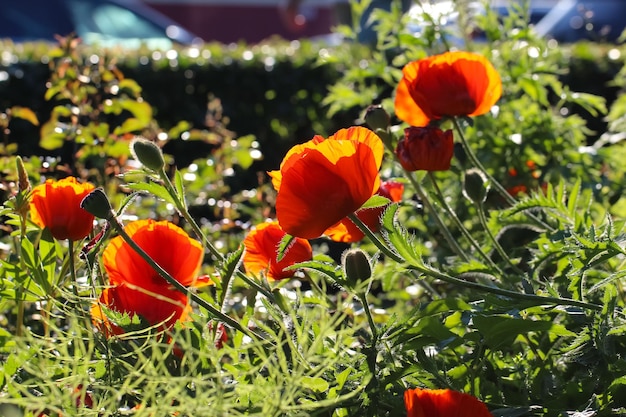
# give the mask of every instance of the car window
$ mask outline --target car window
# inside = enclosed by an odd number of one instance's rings
[[[537,29],[540,35],[555,39],[560,42],[571,43],[581,40],[616,42],[626,26],[626,1],[620,0],[616,1],[610,0],[578,1],[569,0],[561,2],[568,7],[557,13],[549,14],[544,21],[537,25]]]
[[[137,43],[145,40],[156,39],[166,44],[165,46],[171,46],[171,42],[168,38],[164,30],[145,18],[128,9],[114,3],[102,2],[85,2],[78,0],[69,0],[71,12],[74,20],[77,34],[88,43],[102,43],[106,44],[108,40],[117,41],[125,39]]]

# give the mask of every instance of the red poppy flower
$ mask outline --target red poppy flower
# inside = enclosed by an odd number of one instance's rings
[[[348,218],[344,218],[338,223],[326,230],[324,234],[328,236],[332,240],[339,242],[351,243],[359,241],[364,238],[363,232]],[[368,209],[361,209],[356,212],[357,217],[371,230],[375,232],[380,229],[380,217],[387,206],[382,206]],[[393,181],[384,181],[376,194],[383,196],[389,199],[393,202],[397,202],[401,201],[404,190],[404,184]]]
[[[405,135],[398,143],[395,151],[399,161],[403,168],[408,171],[426,170],[427,171],[438,171],[449,170],[454,151],[453,134],[452,130],[443,131],[437,127],[430,125],[425,127],[410,127],[405,130]]]
[[[171,327],[179,320],[184,320],[190,308],[187,295],[175,289],[162,277],[138,254],[125,242],[120,235],[110,241],[103,253],[103,264],[112,287],[104,289],[98,302],[117,312],[127,313],[131,316],[138,315],[152,325],[164,322],[165,327]],[[140,220],[128,224],[125,229],[129,236],[158,264],[179,282],[185,286],[196,286],[202,283],[197,277],[203,257],[203,248],[199,242],[189,237],[182,229],[167,221]],[[105,326],[110,325],[102,313],[101,309],[97,304],[92,307],[92,317],[96,323],[104,322]]]
[[[371,131],[362,127],[353,127],[340,130],[327,139],[317,136],[303,144],[294,146],[287,154],[281,163],[280,170],[270,172],[273,185],[278,192],[276,203],[277,219],[284,231],[288,234],[306,239],[312,239],[321,236],[325,230],[361,207],[379,188],[380,180],[378,172],[380,168],[384,149],[381,139]]]
[[[92,230],[95,217],[80,207],[81,200],[94,189],[94,185],[87,183],[79,183],[75,177],[68,177],[58,181],[48,180],[43,184],[36,186],[33,190],[30,202],[31,219],[34,223],[43,228],[47,227],[51,232],[54,238],[60,240],[69,239],[75,241],[85,238]]]
[[[257,274],[264,273],[268,279],[279,280],[292,277],[296,274],[294,270],[285,270],[285,268],[294,264],[307,261],[312,259],[312,248],[308,240],[296,237],[286,250],[282,259],[277,262],[277,250],[281,241],[286,234],[279,225],[277,221],[260,224],[245,237],[244,242],[246,250],[243,260],[243,264],[247,272]]]
[[[407,413],[407,417],[459,417],[463,416],[482,417],[492,417],[485,404],[476,398],[470,395],[446,389],[434,390],[416,388],[407,390],[404,392],[404,400]]]
[[[403,76],[397,88],[395,103],[395,110],[397,117],[413,126],[425,126],[432,120],[440,119],[447,116],[476,116],[488,112],[501,96],[502,89],[500,76],[490,62],[483,56],[473,53],[456,51],[433,56],[408,63],[403,69]]]

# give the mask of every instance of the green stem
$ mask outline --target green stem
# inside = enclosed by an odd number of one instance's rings
[[[491,231],[488,225],[484,210],[484,207],[482,203],[477,203],[475,204],[478,214],[479,220],[483,228],[489,237],[494,247],[498,253],[509,266],[517,273],[521,275],[525,275],[511,260],[506,252],[499,243],[498,241]]]
[[[431,203],[429,197],[418,181],[414,177],[411,172],[405,171],[406,176],[409,180],[417,193],[421,201],[435,220],[440,230],[453,250],[463,261],[468,262],[469,258],[463,250],[458,244],[456,240],[438,214],[435,208]]]
[[[372,346],[376,345],[378,338],[378,330],[373,318],[367,299],[366,293],[358,293],[358,297],[364,309],[370,328],[372,335]]]
[[[78,290],[78,286],[75,268],[74,261],[74,245],[72,240],[68,238],[68,252],[69,262],[70,280],[70,284],[72,287],[74,295],[76,298],[76,303],[79,303],[80,297]]]
[[[159,172],[160,177],[164,183],[167,190],[174,200],[176,204],[177,210],[190,225],[199,239],[201,239],[204,245],[208,248],[210,253],[220,262],[224,262],[224,256],[206,237],[197,223],[190,214],[187,209],[186,205],[183,200],[184,196],[179,196],[174,186],[168,176],[164,168],[163,168]],[[275,302],[275,298],[271,292],[257,282],[247,277],[242,271],[238,270],[236,273],[237,277],[241,279],[249,286],[261,293],[271,302]]]
[[[260,340],[266,340],[263,336],[250,329],[244,327],[238,322],[229,316],[224,314],[218,309],[194,293],[189,291],[187,287],[180,283],[157,263],[136,243],[132,239],[125,231],[121,224],[115,219],[110,220],[111,225],[128,244],[162,277],[179,291],[189,296],[199,305],[207,310],[211,315],[233,328],[251,337],[255,337]]]
[[[458,217],[455,212],[446,201],[445,197],[440,189],[432,172],[428,172],[428,176],[432,184],[440,203],[446,210],[449,215],[457,225],[459,229],[466,238],[486,262],[500,274],[503,272],[500,269],[487,254],[485,254],[480,245],[473,237]]]
[[[596,311],[602,311],[603,306],[599,305],[571,299],[522,293],[502,289],[498,287],[486,286],[482,284],[470,281],[459,279],[424,265],[416,265],[410,264],[409,268],[416,270],[424,274],[448,283],[480,291],[503,296],[515,299],[537,302],[541,304],[566,305],[573,306]]]
[[[371,241],[384,255],[395,261],[399,263],[403,263],[404,259],[395,253],[368,228],[358,217],[355,213],[353,213],[347,216]]]
[[[511,196],[509,192],[488,172],[479,160],[467,141],[459,123],[457,117],[450,118],[451,119],[455,129],[469,158],[474,166],[480,170],[488,179],[490,183],[509,204],[514,205],[516,202],[515,198]],[[527,216],[544,228],[549,231],[555,231],[552,227],[529,212]]]
[[[459,286],[516,299],[525,300],[536,302],[543,304],[564,305],[574,306],[597,311],[601,311],[603,307],[600,305],[564,298],[544,296],[523,293],[502,289],[498,287],[484,285],[476,282],[468,281],[456,278],[422,264],[422,265],[409,264],[408,267],[423,274],[442,281]],[[404,259],[395,253],[388,247],[353,213],[348,216],[355,224],[372,242],[381,252],[393,260],[399,263],[406,263]]]

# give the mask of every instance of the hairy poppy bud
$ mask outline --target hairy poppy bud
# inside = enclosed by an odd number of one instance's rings
[[[366,123],[371,129],[375,131],[378,129],[385,130],[389,127],[390,121],[390,117],[388,113],[379,105],[371,105],[367,107],[365,114],[364,119]]]
[[[353,288],[370,278],[372,274],[372,270],[369,258],[363,250],[356,248],[345,251],[342,257],[342,265],[345,278],[348,285]]]
[[[480,204],[485,201],[489,190],[489,183],[483,172],[477,169],[471,169],[465,172],[462,192],[465,197],[474,203]]]
[[[97,188],[84,197],[80,204],[81,208],[96,217],[108,220],[114,219],[114,213],[110,202],[102,188]]]
[[[159,171],[164,167],[165,163],[161,149],[153,142],[142,138],[137,137],[130,142],[130,149],[133,157],[143,164],[145,167],[155,171]]]

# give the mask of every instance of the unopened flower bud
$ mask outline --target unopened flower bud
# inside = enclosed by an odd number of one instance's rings
[[[385,131],[386,131],[389,126],[390,122],[390,117],[388,113],[379,105],[370,105],[366,110],[365,114],[364,119],[366,123],[371,129],[375,131],[379,129]]]
[[[156,171],[160,171],[165,165],[165,161],[161,149],[153,142],[146,139],[137,137],[131,141],[130,146],[131,153],[136,160],[137,160],[147,168]]]
[[[96,188],[82,199],[80,207],[94,216],[101,219],[111,220],[116,216],[109,200],[102,188]]]
[[[356,248],[345,251],[342,257],[342,265],[347,284],[354,289],[358,284],[367,281],[372,275],[372,270],[369,258],[363,250]]]
[[[438,127],[431,125],[424,127],[410,127],[406,129],[404,137],[398,142],[395,152],[402,167],[408,171],[416,171],[420,170],[431,171],[444,171],[449,169],[454,150],[453,133],[451,130],[443,131]]]
[[[486,199],[490,187],[487,179],[484,173],[477,169],[473,168],[465,172],[463,187],[463,195],[472,202],[478,204],[482,204]]]
[[[18,180],[18,192],[27,192],[31,190],[31,186],[26,169],[25,168],[22,158],[19,156],[16,157],[16,165]]]

